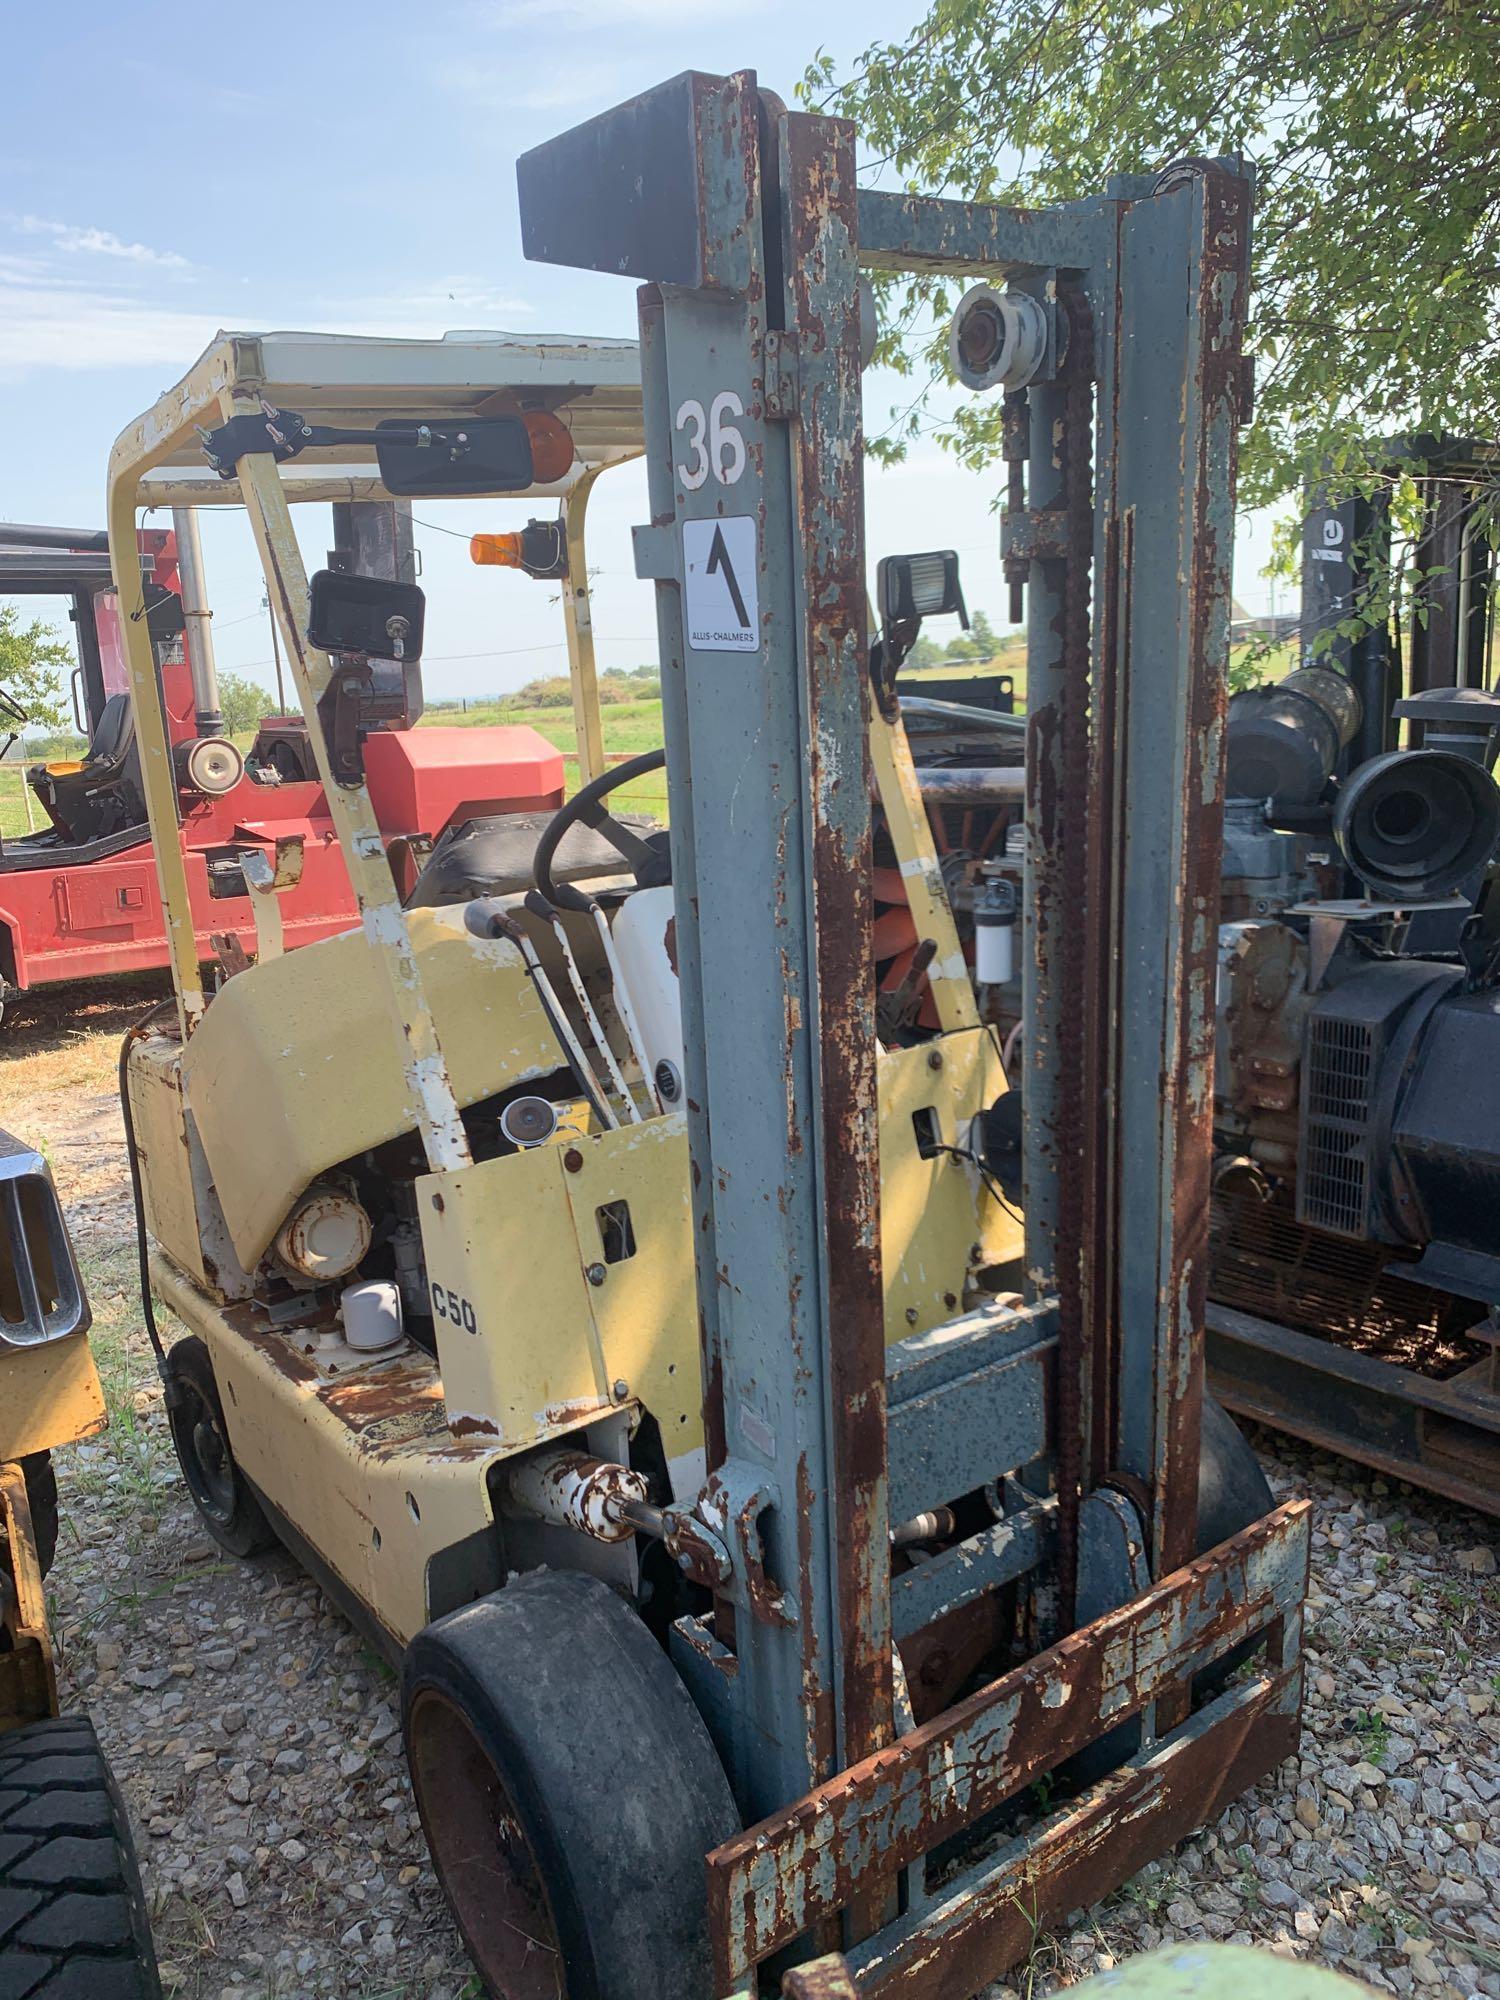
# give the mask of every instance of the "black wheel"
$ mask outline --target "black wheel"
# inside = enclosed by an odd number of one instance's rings
[[[532,1574],[425,1627],[409,1648],[402,1681],[405,1739],[417,1802],[435,1867],[471,1956],[493,2000],[700,2000],[714,1991],[707,1925],[704,1855],[740,1828],[726,1779],[701,1719],[666,1656],[629,1606],[596,1577],[557,1571]]]
[[[1268,1482],[1251,1445],[1221,1404],[1205,1391],[1202,1402],[1195,1555],[1202,1556],[1272,1510],[1275,1504]],[[1141,1729],[1138,1717],[1118,1725],[1063,1765],[1061,1775],[1071,1785],[1093,1784],[1139,1750]],[[1237,1668],[1253,1653],[1260,1642],[1252,1637],[1231,1650],[1193,1679],[1193,1698],[1201,1705],[1223,1689]],[[1122,1568],[1118,1573],[1093,1578],[1087,1617],[1094,1618],[1126,1601],[1132,1592],[1128,1573]]]
[[[1202,1406],[1196,1551],[1200,1556],[1274,1509],[1274,1496],[1252,1446],[1224,1407],[1205,1391]]]
[[[127,1818],[90,1721],[82,1716],[36,1723],[0,1737],[0,2000],[160,2000],[161,1990]]]
[[[229,1552],[245,1558],[276,1546],[277,1536],[235,1462],[208,1349],[196,1335],[175,1342],[168,1355],[169,1386],[167,1402],[170,1428],[183,1475],[197,1510],[212,1537]]]

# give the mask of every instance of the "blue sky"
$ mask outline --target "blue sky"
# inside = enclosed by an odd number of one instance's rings
[[[28,86],[9,97],[0,164],[0,519],[102,525],[106,457],[115,434],[182,374],[219,327],[429,335],[460,327],[632,336],[635,292],[629,281],[526,264],[519,251],[513,163],[528,146],[682,69],[757,68],[763,83],[787,96],[820,45],[846,65],[871,39],[900,36],[919,14],[918,0],[828,0],[816,10],[784,0],[365,0],[357,7],[277,0],[245,9],[83,0],[66,9],[7,10],[7,67]],[[562,666],[560,615],[544,585],[468,564],[465,538],[474,528],[515,526],[528,508],[417,505],[428,597],[427,682],[431,695],[484,695]],[[965,475],[927,444],[903,467],[868,479],[870,555],[938,543],[960,549],[969,600],[999,617],[1004,602],[989,504],[998,480]],[[627,529],[646,514],[641,474],[627,467],[600,482],[589,525],[601,664],[633,665],[655,656],[650,591],[632,576]],[[271,684],[259,575],[242,515],[228,512],[207,521],[204,538],[219,662]],[[1241,549],[1239,596],[1263,604],[1261,533]],[[298,510],[310,567],[322,561],[330,532],[325,509]],[[884,424],[896,386],[875,378],[867,390],[867,427]]]

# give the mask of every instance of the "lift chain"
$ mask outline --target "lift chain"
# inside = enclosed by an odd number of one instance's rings
[[[1082,1134],[1091,1107],[1083,1084],[1086,1049],[1082,995],[1089,964],[1088,855],[1098,832],[1088,800],[1090,733],[1090,566],[1092,554],[1092,440],[1094,381],[1093,322],[1083,289],[1072,285],[1058,290],[1068,327],[1068,346],[1060,377],[1064,389],[1063,444],[1065,532],[1060,555],[1068,570],[1061,611],[1062,666],[1059,726],[1062,796],[1078,806],[1060,825],[1062,900],[1071,917],[1061,934],[1060,984],[1070,1003],[1063,1011],[1057,1037],[1059,1129],[1068,1135]],[[1059,1611],[1065,1633],[1076,1621],[1079,1512],[1083,1480],[1084,1374],[1090,1360],[1084,1273],[1091,1205],[1085,1175],[1100,1168],[1096,1147],[1068,1145],[1059,1157],[1056,1250],[1058,1308],[1057,1449]]]

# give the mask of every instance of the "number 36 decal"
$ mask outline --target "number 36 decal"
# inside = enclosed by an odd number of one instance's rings
[[[477,1320],[473,1306],[467,1298],[461,1298],[452,1288],[445,1288],[434,1280],[430,1289],[435,1315],[463,1328],[467,1333],[477,1334]]]
[[[684,400],[676,413],[675,428],[687,432],[685,462],[676,465],[677,476],[687,490],[696,490],[704,484],[711,469],[718,483],[728,486],[737,483],[746,468],[747,456],[744,440],[729,418],[744,416],[743,403],[735,391],[727,390],[715,396],[706,417],[703,404],[695,399]]]

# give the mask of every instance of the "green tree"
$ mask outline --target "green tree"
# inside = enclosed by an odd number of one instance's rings
[[[67,702],[65,678],[75,664],[73,648],[63,636],[39,618],[22,625],[19,606],[12,601],[0,603],[0,688],[25,712],[29,722],[40,731],[60,731],[72,724]]]
[[[949,641],[945,649],[945,658],[955,661],[985,661],[994,657],[1000,646],[1000,641],[986,613],[981,608],[971,612],[968,630]]]
[[[265,690],[245,676],[221,671],[218,676],[220,705],[226,733],[232,735],[254,731],[264,716],[274,710],[272,698]]]
[[[1258,410],[1241,443],[1241,502],[1256,506],[1299,495],[1304,481],[1329,465],[1351,487],[1374,482],[1364,443],[1390,432],[1444,430],[1483,437],[1500,431],[1500,201],[1500,12],[1487,0],[1204,0],[1163,7],[1154,0],[937,0],[904,42],[872,46],[845,80],[824,56],[809,71],[803,97],[856,119],[871,154],[912,188],[1025,205],[1098,193],[1110,170],[1151,171],[1180,156],[1241,152],[1258,171],[1249,344],[1258,361]],[[958,292],[931,276],[886,285],[881,358],[898,369],[941,368],[939,339]],[[942,434],[973,465],[998,458],[1000,397],[969,401]],[[919,404],[906,412],[888,451],[924,421]]]

